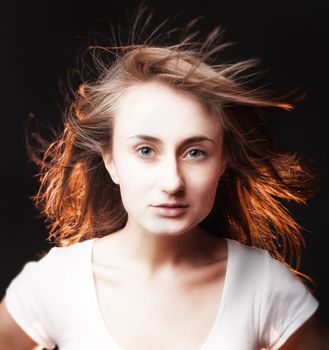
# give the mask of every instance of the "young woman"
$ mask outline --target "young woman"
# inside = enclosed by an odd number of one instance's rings
[[[39,260],[29,262],[10,284],[0,308],[0,349],[31,349],[38,345],[48,349],[72,350],[95,349],[138,350],[191,350],[328,349],[329,339],[326,327],[316,314],[319,303],[301,278],[305,277],[292,267],[291,257],[296,256],[298,267],[303,239],[298,225],[283,206],[282,199],[303,203],[313,192],[313,175],[296,156],[278,151],[265,129],[261,111],[266,108],[292,108],[292,104],[270,96],[261,89],[248,87],[247,70],[255,65],[254,60],[231,63],[213,63],[214,54],[218,59],[225,44],[217,46],[218,32],[214,31],[203,44],[195,43],[193,34],[189,34],[176,45],[157,44],[153,39],[120,47],[104,48],[108,56],[114,53],[115,59],[110,65],[97,59],[96,64],[100,70],[97,79],[87,79],[79,88],[65,115],[64,130],[46,150],[41,160],[34,158],[40,166],[40,188],[34,199],[50,224],[50,238],[55,238],[58,244]]]

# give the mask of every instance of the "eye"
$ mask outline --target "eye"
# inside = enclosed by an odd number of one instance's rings
[[[152,148],[148,146],[143,146],[137,149],[137,153],[141,156],[145,158],[149,158],[152,156],[152,152],[154,152]],[[191,156],[189,157],[193,159],[203,158],[206,156],[206,152],[203,151],[199,149],[193,149],[188,152]]]
[[[206,152],[203,151],[199,149],[193,149],[188,152],[191,155],[193,156],[191,158],[202,158],[206,156]],[[200,156],[201,153],[201,157]]]
[[[138,149],[137,148],[137,152],[140,153],[138,154],[144,157],[150,157],[150,154],[152,150],[152,148],[148,146],[143,146]]]

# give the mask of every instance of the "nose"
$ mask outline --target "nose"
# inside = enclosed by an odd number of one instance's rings
[[[166,192],[170,194],[174,194],[183,189],[184,185],[183,177],[180,170],[175,157],[168,157],[168,159],[164,160],[162,166],[159,168],[158,187],[161,191]]]

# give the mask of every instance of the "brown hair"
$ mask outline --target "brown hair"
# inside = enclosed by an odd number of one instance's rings
[[[224,130],[224,153],[227,159],[227,167],[222,177],[213,209],[207,218],[199,224],[216,235],[232,238],[248,245],[266,249],[276,258],[291,265],[295,255],[297,269],[300,264],[301,250],[304,244],[301,228],[291,216],[281,200],[303,203],[314,193],[314,176],[296,155],[279,151],[265,128],[262,111],[272,107],[290,110],[294,106],[284,98],[271,97],[267,89],[248,87],[254,74],[246,74],[249,70],[257,65],[258,61],[253,59],[229,63],[219,62],[223,49],[230,43],[218,44],[222,34],[220,27],[213,30],[203,42],[194,41],[196,35],[187,24],[185,34],[174,45],[162,45],[163,37],[154,33],[149,39],[138,42],[136,33],[127,45],[95,46],[89,47],[97,70],[96,78],[83,81],[67,104],[64,120],[64,129],[56,139],[38,152],[35,147],[29,146],[30,155],[40,168],[38,175],[40,182],[39,190],[33,198],[36,206],[46,218],[50,231],[48,240],[54,238],[56,242],[63,246],[94,237],[100,237],[118,230],[125,226],[127,215],[121,200],[119,188],[111,179],[104,166],[101,152],[111,148],[114,115],[118,100],[130,86],[153,80],[158,80],[180,91],[191,93],[216,109]],[[101,56],[105,54],[107,59],[112,56],[112,61],[109,65]]]

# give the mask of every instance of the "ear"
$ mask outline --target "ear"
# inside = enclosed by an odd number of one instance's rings
[[[119,183],[119,182],[115,165],[113,157],[112,158],[111,152],[103,152],[102,155],[103,161],[106,168],[113,182],[118,185]]]

